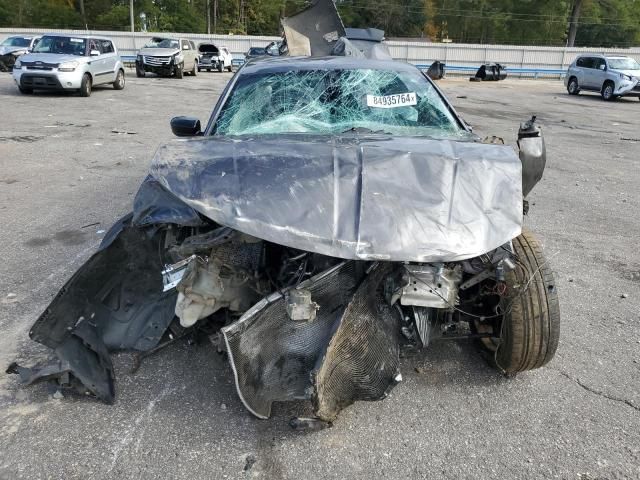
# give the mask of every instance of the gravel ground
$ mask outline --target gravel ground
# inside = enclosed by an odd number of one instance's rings
[[[116,355],[117,401],[112,407],[76,395],[54,400],[43,385],[21,389],[15,377],[0,373],[0,478],[211,478],[326,479],[363,478],[546,478],[591,479],[640,478],[640,196],[640,102],[634,98],[605,103],[594,95],[567,96],[560,81],[506,81],[498,83],[472,83],[455,78],[438,83],[479,135],[497,135],[514,145],[518,124],[534,113],[544,127],[549,157],[544,179],[533,191],[527,225],[541,237],[557,276],[563,321],[559,352],[547,367],[507,380],[487,366],[471,342],[436,344],[421,356],[403,361],[403,382],[382,402],[360,402],[344,410],[332,429],[314,433],[296,433],[286,425],[289,418],[309,408],[303,404],[278,404],[268,422],[254,419],[236,396],[230,368],[208,345],[175,344],[145,361],[136,375],[130,374],[131,355]],[[131,201],[157,145],[171,137],[168,121],[174,115],[189,114],[205,120],[230,74],[204,73],[193,79],[137,79],[129,74],[124,92],[96,88],[90,99],[56,93],[20,96],[9,74],[0,75],[0,245],[0,364],[3,368],[15,359],[28,364],[46,357],[46,349],[28,340],[27,329],[67,279],[90,255],[111,223],[131,208]]]

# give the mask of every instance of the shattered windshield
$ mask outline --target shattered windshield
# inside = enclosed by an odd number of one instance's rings
[[[29,38],[19,37],[8,37],[0,43],[0,46],[26,47],[30,46],[30,40]]]
[[[609,58],[608,61],[610,69],[625,70],[640,70],[640,64],[631,58]]]
[[[165,38],[153,38],[150,43],[146,44],[144,48],[172,48],[179,49],[179,44],[178,40]]]
[[[419,71],[401,71],[362,69],[342,69],[338,70],[294,70],[243,75],[239,78],[214,127],[214,134],[229,135],[303,133],[320,134],[335,134],[355,132],[441,137],[461,136],[466,134],[431,83],[426,80]]]
[[[36,53],[47,53],[84,56],[86,51],[86,40],[87,39],[61,36],[43,36],[33,51]]]

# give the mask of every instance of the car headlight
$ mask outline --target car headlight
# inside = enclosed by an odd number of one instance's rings
[[[623,74],[621,72],[620,77],[623,79],[631,81],[633,80],[633,77],[629,75]]]
[[[21,61],[18,59],[16,59],[16,60],[13,67],[15,69],[20,69],[22,68]]]
[[[177,63],[181,63],[184,59],[184,57],[182,53],[178,53],[174,55],[174,62]]]
[[[58,65],[58,70],[62,72],[71,72],[75,70],[78,66],[80,64],[76,61],[72,61],[68,62],[65,62]]]

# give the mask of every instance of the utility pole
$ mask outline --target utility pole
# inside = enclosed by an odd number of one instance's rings
[[[135,31],[134,20],[134,4],[133,0],[130,0],[130,20],[131,32],[133,32]]]
[[[207,0],[206,4],[207,16],[207,34],[211,35],[211,15],[210,4],[210,0]]]

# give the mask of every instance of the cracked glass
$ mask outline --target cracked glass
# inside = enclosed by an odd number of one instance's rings
[[[468,135],[459,124],[432,84],[418,71],[413,72],[367,69],[343,69],[339,70],[296,70],[251,74],[240,77],[218,118],[213,133],[219,135],[284,134],[289,133],[322,134],[336,134],[352,132],[377,133],[445,138]]]

